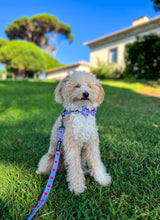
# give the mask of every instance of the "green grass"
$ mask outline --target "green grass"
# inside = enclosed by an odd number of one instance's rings
[[[65,172],[57,174],[52,190],[46,202],[38,212],[35,217],[51,212],[52,213],[38,219],[68,219],[66,220],[85,219],[89,220],[96,219],[124,219],[160,219],[160,195],[159,191],[160,187],[160,98],[140,94],[142,90],[153,90],[159,92],[160,90],[158,83],[151,84],[146,82],[139,84],[137,89],[137,82],[115,81],[103,81],[103,86],[106,94],[104,102],[98,110],[97,115],[97,122],[99,127],[101,156],[106,167],[112,178],[112,182],[111,186],[104,188],[94,181],[93,177],[86,177],[86,182],[87,190],[83,194],[76,196],[69,191],[66,180],[66,176]],[[21,81],[0,81],[0,219],[26,219],[37,204],[47,182],[48,176],[42,176],[36,175],[35,171],[39,160],[42,155],[47,152],[48,148],[51,129],[54,122],[62,110],[62,106],[55,103],[53,95],[54,90],[57,86],[57,82]]]

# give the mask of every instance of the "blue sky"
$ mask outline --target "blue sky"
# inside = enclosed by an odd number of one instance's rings
[[[61,63],[67,64],[71,64],[81,60],[89,61],[89,53],[90,51],[88,47],[83,45],[84,43],[109,34],[117,31],[123,29],[132,25],[132,20],[140,17],[146,15],[151,19],[152,18],[160,15],[160,12],[156,12],[153,7],[153,3],[149,0],[134,0],[130,1],[126,0],[116,0],[112,1],[102,0],[78,0],[80,1],[72,0],[43,0],[45,1],[37,0],[0,0],[0,38],[8,39],[7,38],[4,31],[8,24],[13,22],[14,20],[25,16],[30,17],[39,14],[47,13],[53,15],[57,17],[59,21],[67,24],[71,26],[72,32],[73,37],[74,35],[74,41],[71,45],[67,40],[61,41],[56,57]]]

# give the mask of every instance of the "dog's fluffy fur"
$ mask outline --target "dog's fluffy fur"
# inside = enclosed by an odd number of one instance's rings
[[[86,165],[88,165],[90,173],[95,179],[99,183],[103,186],[106,186],[111,183],[111,178],[107,172],[102,162],[100,157],[99,144],[99,140],[95,117],[90,114],[86,119],[82,114],[74,112],[64,117],[64,121],[65,129],[62,146],[62,151],[61,160],[59,165],[60,171],[65,167],[62,165],[63,161],[67,172],[67,179],[69,186],[70,191],[74,191],[77,195],[85,191],[85,179],[84,174],[87,172]],[[61,81],[55,91],[55,96],[56,102],[63,104],[64,109],[69,110],[77,110],[81,111],[83,106],[87,106],[87,108],[91,109],[91,107],[98,107],[102,103],[104,96],[104,91],[100,83],[93,74],[84,72],[76,72],[68,76]],[[56,144],[58,139],[58,135],[59,127],[61,124],[61,117],[60,115],[53,127],[51,134],[50,145],[48,153],[43,156],[40,161],[38,165],[37,174],[49,174],[51,170],[53,164],[56,148]],[[84,93],[88,92],[89,96],[84,98]],[[63,160],[62,156],[64,156],[64,160]]]

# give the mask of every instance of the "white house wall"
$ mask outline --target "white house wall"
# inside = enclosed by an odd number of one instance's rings
[[[131,43],[135,41],[136,40],[136,36],[141,36],[148,35],[152,33],[160,33],[160,27],[155,29],[154,29],[137,34],[139,35],[134,35],[126,38],[124,34],[124,38],[120,40],[115,40],[112,42],[107,43],[107,41],[102,43],[101,41],[101,45],[98,46],[98,43],[97,45],[93,45],[91,48],[90,58],[90,62],[91,66],[96,66],[97,64],[97,58],[98,58],[103,61],[108,62],[109,62],[109,56],[110,50],[117,48],[117,53],[118,57],[117,62],[118,66],[124,67],[125,65],[125,46],[129,43]]]
[[[53,70],[53,73],[48,73],[46,78],[49,79],[56,79],[60,80],[64,78],[68,75],[73,73],[75,71],[82,71],[89,72],[90,70],[88,66],[79,65],[75,67],[72,67],[68,68],[55,71],[55,73]]]

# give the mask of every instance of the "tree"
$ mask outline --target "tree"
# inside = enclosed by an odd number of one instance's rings
[[[154,3],[154,7],[156,11],[160,10],[160,0],[150,0]]]
[[[6,66],[7,70],[14,73],[22,78],[24,78],[27,74],[40,73],[44,71],[45,69],[45,63],[44,52],[33,43],[25,41],[22,41],[14,40],[12,41],[8,41],[6,45],[0,47],[0,62],[1,62],[7,65]]]
[[[59,39],[63,37],[67,38],[71,44],[73,40],[73,36],[71,34],[71,27],[63,23],[60,23],[56,17],[51,15],[45,14],[40,14],[42,15],[38,15],[31,17],[33,18],[24,17],[16,20],[11,24],[9,24],[5,31],[10,40],[17,39],[23,39],[28,41],[33,42],[44,50],[50,53],[52,52],[54,56],[58,48],[58,37]]]
[[[31,76],[35,73],[39,74],[40,73],[47,69],[58,67],[63,65],[59,63],[59,61],[49,55],[48,53],[44,52],[32,42],[15,40],[9,41],[11,40],[6,40],[0,39],[0,62],[2,62],[6,67],[7,71],[12,72],[13,72],[17,75],[18,75],[22,78],[23,78],[28,75]]]

